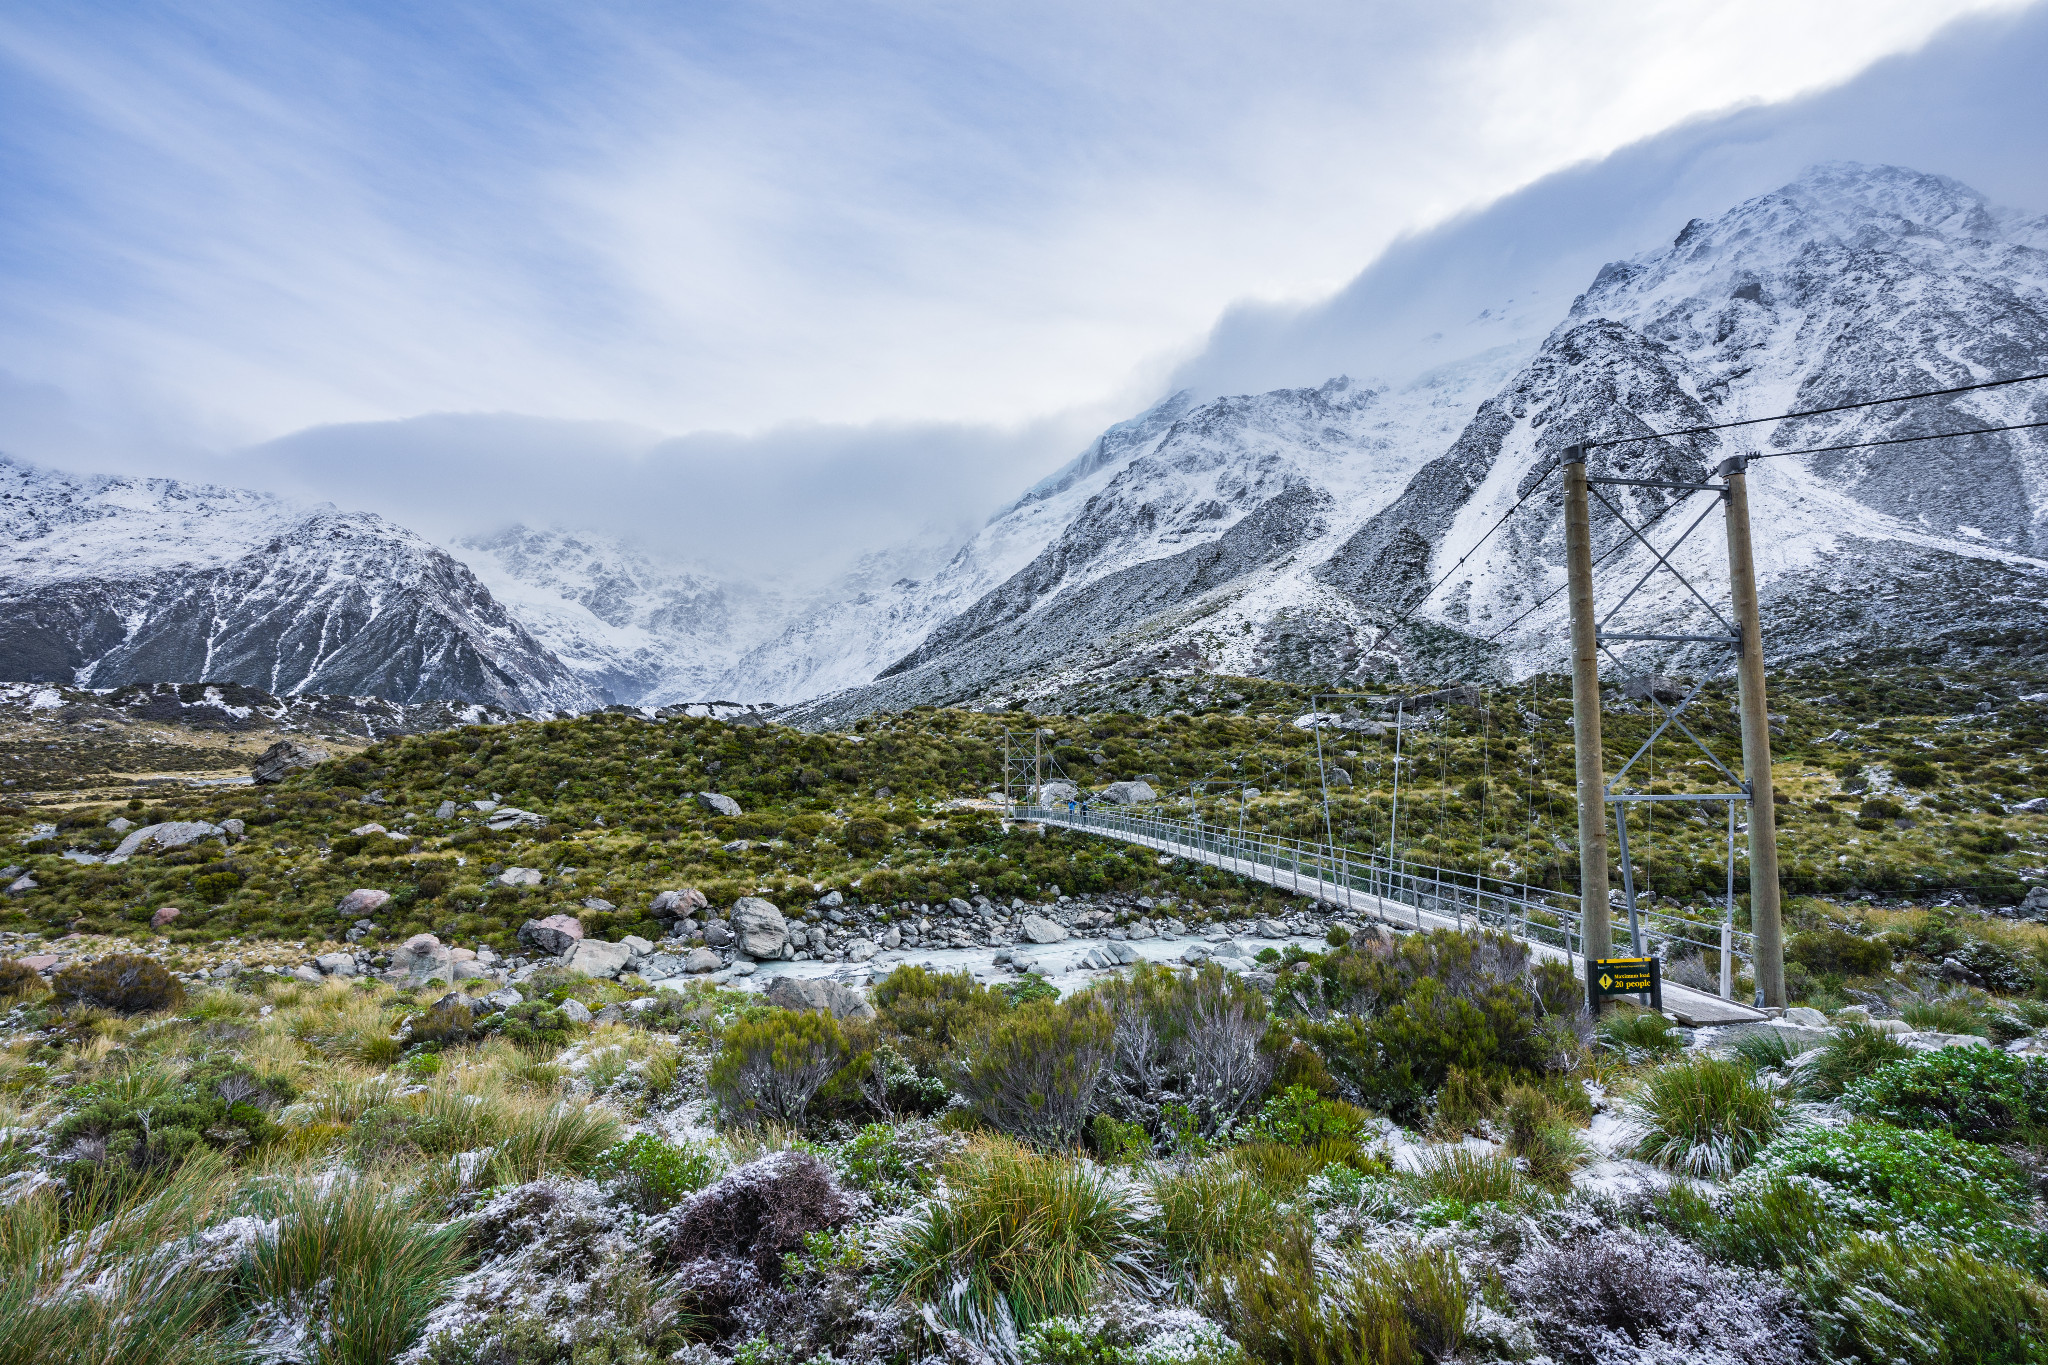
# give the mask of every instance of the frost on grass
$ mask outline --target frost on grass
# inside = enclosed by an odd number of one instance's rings
[[[1628,1361],[1633,1365],[1794,1365],[1805,1358],[1810,1337],[1791,1289],[1776,1279],[1712,1266],[1698,1250],[1676,1239],[1615,1227],[1581,1226],[1531,1245],[1504,1271],[1503,1280],[1517,1307],[1517,1317],[1532,1329],[1545,1349],[1564,1362]]]

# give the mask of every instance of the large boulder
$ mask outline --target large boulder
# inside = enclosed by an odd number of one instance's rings
[[[1148,783],[1142,780],[1112,782],[1101,790],[1100,799],[1116,804],[1131,805],[1158,800],[1157,793]]]
[[[704,947],[695,947],[683,956],[682,971],[689,974],[700,974],[719,970],[724,965],[718,953]]]
[[[325,750],[288,740],[279,740],[272,745],[258,758],[251,771],[252,779],[259,784],[274,784],[282,781],[293,772],[315,766],[329,758]]]
[[[764,994],[769,1003],[789,1010],[830,1012],[835,1018],[873,1018],[876,1012],[863,993],[830,979],[781,975],[770,982]]]
[[[779,957],[788,944],[788,925],[780,910],[771,903],[757,897],[744,897],[735,902],[730,915],[730,927],[737,940],[740,951],[757,960],[765,960]]]
[[[502,832],[518,828],[539,829],[547,824],[546,818],[540,814],[511,807],[501,807],[489,814],[486,821],[487,827],[493,831]]]
[[[498,884],[512,887],[523,886],[539,886],[544,879],[542,873],[536,869],[513,866],[505,868],[495,879]]]
[[[540,919],[526,921],[517,932],[517,940],[545,956],[558,956],[567,953],[584,938],[584,930],[577,918],[564,914],[556,914]]]
[[[564,960],[563,966],[593,977],[614,978],[629,966],[633,957],[631,949],[622,944],[583,938],[577,942]]]
[[[695,799],[706,810],[721,816],[736,817],[742,813],[738,803],[732,798],[723,794],[707,792],[698,792]]]
[[[360,918],[374,913],[391,899],[391,893],[376,888],[357,888],[346,894],[337,904],[337,914],[343,918]]]
[[[1021,920],[1020,931],[1022,937],[1033,944],[1049,944],[1064,941],[1069,937],[1069,931],[1063,926],[1045,917],[1035,914],[1026,914]]]
[[[1030,789],[1030,799],[1034,804],[1045,805],[1060,805],[1066,802],[1079,799],[1079,789],[1074,783],[1062,781],[1052,781]]]
[[[433,934],[423,933],[406,940],[393,954],[393,969],[404,972],[410,984],[417,985],[432,982],[452,983],[454,979],[454,953]]]
[[[154,824],[131,831],[105,860],[110,864],[124,862],[147,846],[168,849],[183,847],[204,838],[222,836],[223,829],[207,821],[175,821]]]
[[[708,901],[702,893],[694,888],[682,888],[662,891],[655,896],[650,907],[651,913],[657,918],[667,919],[691,917],[697,910],[708,908]]]
[[[318,955],[313,961],[313,965],[324,975],[352,976],[356,974],[356,966],[354,957],[351,953],[337,951]]]

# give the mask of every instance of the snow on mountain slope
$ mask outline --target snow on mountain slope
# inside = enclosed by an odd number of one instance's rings
[[[1711,222],[1690,222],[1669,246],[1604,268],[1528,368],[1483,408],[1457,444],[1331,560],[1322,577],[1356,603],[1404,611],[1546,473],[1570,441],[1726,421],[2048,370],[2048,255],[2031,243],[2039,224],[1999,214],[1964,185],[1898,168],[1828,165]],[[2048,585],[2043,522],[2048,513],[2048,445],[2036,431],[1762,460],[1752,466],[1751,513],[1769,646],[1777,656],[1960,642],[2041,630]],[[1507,649],[1513,669],[1555,666],[1564,655],[1561,507],[1555,480],[1428,599],[1417,615]],[[1699,482],[1725,457],[2048,419],[2048,385],[2023,386],[1599,450],[1593,472]],[[1630,630],[1678,633],[1705,629],[1712,615],[1666,574],[1629,607]],[[1715,512],[1673,561],[1715,601],[1726,600],[1725,541]],[[1622,546],[1599,570],[1602,611],[1651,564],[1646,551]],[[1607,497],[1639,524],[1665,511],[1674,495],[1658,489],[1607,489]],[[1703,494],[1667,515],[1660,545],[1707,507]],[[1595,503],[1597,548],[1612,548],[1626,533]],[[1706,660],[1698,650],[1635,649],[1634,654]]]
[[[2048,369],[2044,221],[2000,212],[1957,182],[1894,167],[1818,166],[1791,185],[1684,228],[1670,245],[1606,267],[1539,347],[1508,346],[1408,387],[1328,385],[1195,405],[1117,472],[1030,563],[929,634],[871,686],[812,703],[804,712],[822,720],[919,702],[1056,693],[1082,680],[1157,669],[1362,679],[1393,668],[1556,667],[1563,654],[1562,547],[1556,453],[1573,439],[1644,433]],[[2048,442],[2029,432],[1758,462],[1751,496],[1768,636],[1779,657],[2038,637],[2048,646]],[[1603,450],[1595,469],[1698,483],[1726,456],[2048,418],[2048,384]],[[1712,618],[1675,580],[1660,575],[1631,607],[1637,630],[1695,631]],[[1606,601],[1650,564],[1605,509],[1595,507]],[[1710,595],[1726,593],[1724,532],[1713,516],[1687,543],[1679,563]],[[1669,492],[1622,488],[1607,495],[1638,524],[1666,512]],[[1531,504],[1475,551],[1491,526],[1532,489]],[[1706,505],[1699,495],[1662,529],[1668,539]],[[1386,629],[1411,610],[1417,621],[1390,638]],[[1421,594],[1469,553],[1452,580]]]
[[[659,705],[712,698],[743,650],[760,638],[784,609],[772,584],[724,581],[703,570],[664,561],[642,549],[592,532],[514,526],[493,535],[458,540],[452,549],[521,623],[609,702]]]
[[[1036,558],[1122,469],[1157,445],[1188,406],[1187,395],[1175,393],[1139,416],[1110,428],[1076,459],[1032,488],[948,556],[935,541],[906,557],[871,556],[867,583],[853,582],[851,591],[828,592],[776,634],[748,652],[724,679],[725,694],[789,703],[864,685],[917,646],[935,627],[959,614]],[[886,577],[877,570],[882,563],[896,564],[902,572]]]
[[[295,506],[267,495],[169,480],[70,475],[0,459],[0,677],[107,687],[158,681],[232,681],[281,695],[312,692],[369,695],[407,703],[454,698],[524,710],[577,709],[598,698],[513,619],[468,570],[423,538],[374,516]]]

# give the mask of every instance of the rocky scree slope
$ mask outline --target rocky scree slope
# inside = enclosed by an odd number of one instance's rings
[[[0,664],[9,679],[108,687],[171,680],[234,682],[276,694],[311,692],[373,695],[405,703],[459,699],[523,710],[589,707],[601,699],[508,614],[469,570],[421,537],[375,516],[299,507],[267,495],[169,480],[67,475],[0,458]]]
[[[1562,581],[1561,510],[1552,471],[1559,449],[1579,438],[1633,435],[2048,369],[2048,226],[1995,209],[1956,181],[1893,167],[1828,164],[1711,222],[1695,219],[1667,246],[1606,267],[1533,354],[1508,347],[1399,387],[1331,384],[1204,404],[1182,413],[1155,443],[1126,461],[1031,562],[930,633],[868,687],[814,703],[803,714],[837,721],[871,708],[1043,694],[1131,667],[1359,680],[1397,668],[1501,667],[1515,674],[1558,665],[1564,636],[1562,597],[1531,613]],[[1770,647],[1777,658],[1843,657],[1874,647],[2040,648],[2048,606],[2048,441],[2035,431],[1761,462],[1752,468],[1751,498]],[[1603,450],[1596,471],[1697,483],[1727,456],[2048,418],[2048,386],[2022,386],[1939,401]],[[1694,632],[1709,619],[1676,581],[1659,574],[1636,604],[1643,631]],[[1596,506],[1596,530],[1609,600],[1653,562]],[[1713,517],[1676,562],[1710,595],[1726,595],[1725,541]],[[1425,602],[1420,595],[1532,489],[1537,497]],[[1608,495],[1638,524],[1667,511],[1669,493],[1633,488]],[[1393,637],[1386,628],[1413,611],[1416,624]]]

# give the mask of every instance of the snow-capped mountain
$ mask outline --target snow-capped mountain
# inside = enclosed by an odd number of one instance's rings
[[[661,560],[645,550],[592,532],[515,526],[492,535],[458,540],[452,548],[503,605],[572,671],[611,702],[657,705],[712,698],[741,655],[788,612],[771,584],[724,581],[704,570]]]
[[[314,692],[368,695],[406,703],[455,698],[523,710],[579,709],[598,703],[598,695],[514,620],[466,568],[431,543],[376,516],[300,507],[268,495],[172,480],[69,475],[0,458],[0,678],[106,687],[161,681],[235,682],[280,695]]]
[[[105,687],[149,681],[234,681],[275,693],[348,692],[408,701],[447,697],[527,710],[618,703],[780,702],[814,723],[905,704],[1057,697],[1082,682],[1197,671],[1359,682],[1395,670],[1525,672],[1562,663],[1565,639],[1558,451],[1577,439],[1632,436],[2048,370],[2048,220],[2004,213],[1956,181],[1893,167],[1828,165],[1600,271],[1547,334],[1529,326],[1531,299],[1452,331],[1483,351],[1418,373],[1219,397],[1180,392],[1104,434],[1065,468],[1028,490],[962,544],[943,531],[871,553],[839,581],[808,593],[697,568],[599,535],[513,527],[446,552],[381,519],[176,481],[70,477],[0,461],[0,676]],[[2048,647],[2048,441],[2040,430],[1816,454],[1806,448],[2048,419],[2048,383],[1602,448],[1594,471],[1697,484],[1731,453],[1755,453],[1750,492],[1768,648],[1779,660],[1897,649]],[[1726,595],[1724,538],[1706,495],[1640,487],[1603,490],[1613,506],[1669,543],[1701,511],[1708,517],[1671,558],[1710,599]],[[1699,633],[1711,611],[1666,574],[1630,604],[1626,625],[1645,633]],[[1654,563],[1596,503],[1603,604]],[[1648,645],[1640,661],[1715,666],[1700,650]]]
[[[818,720],[920,702],[1052,693],[1079,677],[1164,669],[1360,679],[1406,663],[1528,671],[1563,660],[1562,546],[1556,452],[1575,439],[1644,433],[2048,370],[2048,222],[2000,212],[1958,182],[1899,168],[1836,164],[1679,232],[1671,244],[1605,267],[1550,334],[1532,346],[1508,345],[1401,385],[1330,383],[1185,407],[1162,433],[1082,472],[1067,491],[1086,498],[1030,562],[937,626],[871,685],[805,707]],[[1769,646],[1776,657],[2010,640],[2014,630],[2048,637],[2048,444],[2037,431],[1760,461],[1751,468],[1751,503]],[[1724,456],[2048,419],[2048,384],[1602,450],[1594,470],[1679,482],[1704,480]],[[1710,618],[1677,580],[1659,574],[1629,608],[1643,633],[1695,632]],[[1614,599],[1653,563],[1596,504],[1603,601]],[[1677,563],[1709,594],[1726,592],[1725,542],[1716,519],[1688,539]],[[1638,524],[1658,515],[1671,493],[1638,487],[1607,495]],[[1530,504],[1481,545],[1485,532],[1531,490]]]

